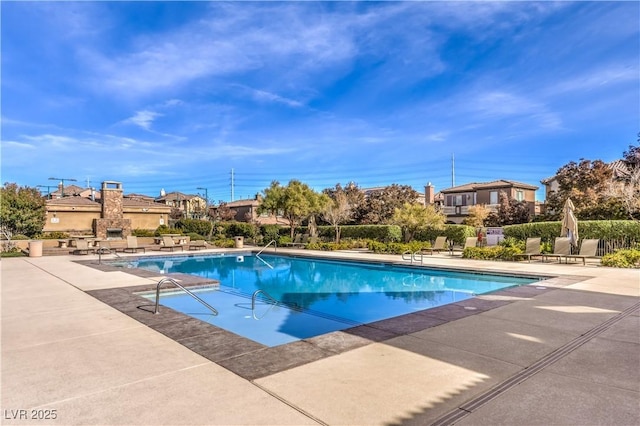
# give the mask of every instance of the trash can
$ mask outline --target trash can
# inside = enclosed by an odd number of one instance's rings
[[[41,240],[36,240],[32,241],[29,241],[29,246],[28,244],[29,252],[29,257],[42,257],[43,245],[43,241]]]
[[[234,239],[235,244],[235,248],[243,248],[243,237],[241,236],[235,236]]]

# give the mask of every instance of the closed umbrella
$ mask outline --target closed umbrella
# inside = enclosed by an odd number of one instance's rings
[[[578,233],[578,223],[574,213],[575,208],[571,200],[568,197],[563,208],[563,217],[561,227],[561,237],[569,237],[571,243],[574,247],[578,245],[577,244],[579,238]]]

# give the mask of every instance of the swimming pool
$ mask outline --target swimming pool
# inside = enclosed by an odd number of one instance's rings
[[[241,255],[229,254],[143,258],[133,262],[131,266],[161,273],[184,273],[219,280],[220,286],[195,289],[196,294],[217,309],[220,315],[215,316],[196,300],[181,291],[162,292],[160,304],[268,346],[275,346],[318,335],[467,299],[476,295],[534,282],[539,278],[504,276],[422,268],[382,263],[369,263],[286,256],[264,255],[260,257],[247,253]],[[258,290],[262,291],[252,310],[252,295]],[[142,296],[155,300],[155,293]]]

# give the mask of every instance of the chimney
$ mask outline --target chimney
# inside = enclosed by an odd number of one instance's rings
[[[433,205],[434,203],[435,189],[433,185],[432,185],[430,181],[425,187],[425,205]]]

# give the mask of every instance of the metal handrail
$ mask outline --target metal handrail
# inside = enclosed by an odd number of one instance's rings
[[[258,320],[260,320],[265,317],[268,312],[274,307],[279,305],[279,302],[274,298],[263,290],[257,290],[253,293],[252,298],[252,315],[253,319]],[[255,306],[257,297],[259,293],[262,293],[266,295],[269,300],[270,298],[272,302],[270,308],[265,311],[260,317],[256,316],[255,310]]]
[[[411,251],[409,250],[406,251],[401,254],[403,260],[408,260],[412,262],[413,262],[413,255]],[[409,258],[408,259],[404,256],[407,254],[409,254]]]
[[[95,251],[98,255],[98,264],[101,264],[101,258],[102,254],[114,254],[117,258],[121,258],[122,257],[118,255],[116,251],[106,247],[100,247]]]
[[[252,301],[251,305],[252,307],[252,311],[254,311],[257,297],[260,293],[264,294],[267,298],[273,300],[274,304],[278,304],[280,302],[263,290],[259,289],[254,292],[252,296]]]
[[[262,262],[266,265],[271,269],[274,269],[274,267],[269,263],[263,259],[258,255],[256,255],[256,258]]]
[[[277,241],[275,240],[271,240],[268,244],[263,247],[257,254],[258,257],[269,245],[274,244],[275,251],[277,251]]]
[[[419,254],[420,258],[420,264],[423,264],[423,259],[424,257],[422,252],[421,251],[417,251],[412,254],[412,258],[417,262],[418,261],[417,257]]]
[[[155,307],[154,314],[159,314],[160,289],[161,285],[166,282],[170,282],[181,289],[189,295],[211,310],[214,315],[218,315],[218,311],[196,295],[178,283],[175,279],[171,278],[164,278],[159,281],[157,285],[156,294]]]

